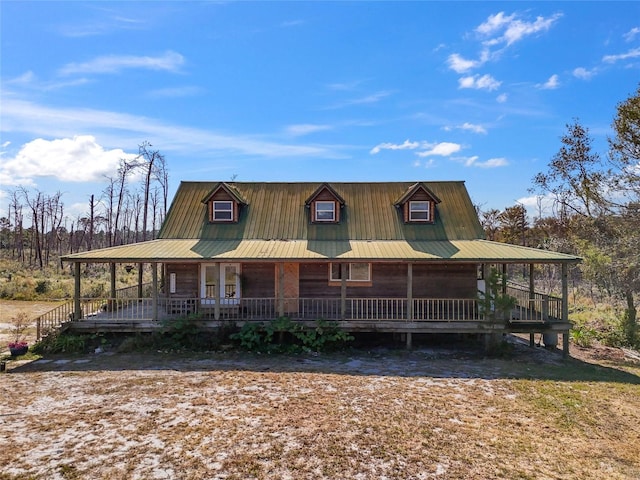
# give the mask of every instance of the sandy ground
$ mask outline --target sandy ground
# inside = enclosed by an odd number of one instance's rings
[[[506,359],[488,359],[478,350],[468,346],[417,345],[413,351],[380,348],[324,355],[274,356],[235,352],[196,354],[121,354],[110,351],[98,354],[52,356],[32,361],[8,361],[6,373],[0,373],[0,480],[55,479],[560,479],[565,480],[640,479],[640,364],[627,362],[621,350],[604,348],[584,349],[572,346],[572,357],[564,361],[560,352],[528,347],[528,341],[514,337],[512,355]]]

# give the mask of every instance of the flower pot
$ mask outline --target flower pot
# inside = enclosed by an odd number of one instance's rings
[[[18,356],[26,354],[28,351],[28,346],[24,345],[26,346],[14,347],[10,347],[10,352],[11,356]]]

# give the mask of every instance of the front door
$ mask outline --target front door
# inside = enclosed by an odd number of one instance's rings
[[[241,296],[240,287],[240,264],[234,263],[221,263],[217,269],[215,264],[204,264],[201,273],[201,299],[203,304],[215,304],[216,292],[218,292],[221,304],[238,304]]]

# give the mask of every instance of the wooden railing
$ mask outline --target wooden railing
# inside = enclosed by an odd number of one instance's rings
[[[413,299],[410,310],[407,298],[295,298],[291,299],[265,298],[240,298],[237,303],[225,303],[223,299],[217,309],[208,298],[206,302],[199,298],[173,298],[159,297],[155,306],[152,298],[119,298],[81,299],[81,321],[159,321],[194,314],[205,320],[268,321],[284,315],[295,321],[312,321],[316,320],[380,322],[386,321],[423,322],[476,322],[484,320],[477,299],[424,298]],[[542,294],[530,299],[528,291],[510,287],[508,293],[516,297],[519,307],[515,310],[519,317],[514,321],[545,322],[561,318],[562,304],[561,299]],[[38,318],[38,338],[49,329],[54,328],[74,318],[73,302],[68,302]]]
[[[516,303],[518,307],[516,313],[516,318],[512,320],[515,322],[546,322],[552,319],[557,320],[562,318],[562,299],[554,296],[534,292],[533,294],[527,289],[520,285],[508,283],[507,288],[507,294],[516,298]]]

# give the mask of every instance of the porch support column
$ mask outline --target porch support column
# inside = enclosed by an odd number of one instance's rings
[[[341,272],[340,279],[341,277],[341,302],[340,306],[341,310],[341,318],[343,321],[346,320],[346,307],[347,285],[347,280],[348,264],[342,262],[340,270]]]
[[[138,267],[138,275],[137,296],[139,299],[143,297],[143,272],[144,264],[139,262]]]
[[[81,286],[80,276],[81,266],[80,262],[76,262],[74,265],[74,307],[73,320],[80,320],[82,317],[80,296]]]
[[[116,296],[116,265],[113,261],[110,264],[110,298],[115,300]]]
[[[413,322],[414,318],[413,299],[413,265],[411,262],[407,264],[407,322]],[[411,350],[412,346],[412,332],[406,332],[406,348]]]
[[[158,321],[158,280],[157,263],[151,263],[152,271],[152,318],[153,322]]]
[[[567,263],[562,263],[562,272],[561,276],[562,282],[562,322],[568,322],[568,265]],[[566,358],[569,356],[569,329],[568,329],[562,333],[563,347],[563,357]]]
[[[285,270],[284,266],[284,262],[278,263],[278,311],[279,317],[284,317],[285,313],[284,290]]]
[[[535,289],[534,264],[530,262],[529,267],[529,299],[534,301],[535,297]],[[529,337],[529,342],[531,348],[535,347],[535,332],[530,332]],[[528,309],[531,305],[531,301],[527,307]]]
[[[413,290],[413,264],[408,262],[407,269],[407,320],[411,323],[414,319]]]
[[[221,299],[220,294],[221,287],[219,283],[220,281],[220,263],[215,261],[214,266],[214,276],[215,280],[214,297],[214,319],[219,321],[220,317],[220,303]]]

